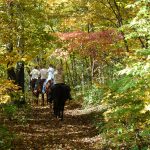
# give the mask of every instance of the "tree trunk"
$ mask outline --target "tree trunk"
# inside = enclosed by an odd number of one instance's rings
[[[25,83],[24,78],[24,62],[22,61],[18,62],[17,61],[16,74],[16,81],[22,91],[23,93],[24,91],[24,81]]]
[[[121,14],[120,9],[116,1],[117,0],[113,0],[113,5],[110,0],[107,0],[108,3],[115,16],[117,20],[118,24],[117,23],[118,28],[122,27],[123,23],[123,19]],[[120,32],[123,37],[124,44],[127,52],[129,52],[129,48],[127,40],[125,39],[125,35],[123,31]]]

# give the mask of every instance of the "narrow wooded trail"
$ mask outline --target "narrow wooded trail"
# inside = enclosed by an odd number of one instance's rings
[[[42,107],[42,106],[37,107],[32,107],[30,111],[28,114],[27,121],[25,125],[21,125],[17,123],[12,125],[11,128],[20,138],[14,143],[14,149],[17,150],[97,150],[99,149],[94,146],[97,141],[100,141],[100,139],[97,135],[97,130],[93,127],[90,114],[86,114],[82,113],[82,110],[78,107],[72,106],[71,108],[68,103],[65,108],[64,117],[64,121],[61,122],[56,119],[51,115],[49,106]]]

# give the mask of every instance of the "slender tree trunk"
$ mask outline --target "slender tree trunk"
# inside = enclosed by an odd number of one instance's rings
[[[71,82],[70,78],[69,74],[70,76],[68,66],[67,62],[65,62],[65,66],[66,74],[66,78],[67,84],[71,85],[70,84]]]
[[[75,58],[75,54],[73,54],[71,58],[72,74],[73,80],[73,85],[76,86],[78,82],[77,75],[76,62]]]
[[[66,70],[68,77],[67,76],[68,82],[69,84],[73,86],[74,85],[73,78],[71,73],[70,68],[67,62],[66,63]]]
[[[13,80],[15,80],[15,83],[19,85],[21,90],[22,90],[23,93],[24,91],[24,62],[21,61],[17,62],[16,72],[15,73],[15,68],[10,65],[13,65],[13,62],[9,62],[7,65],[8,69],[7,70],[8,79]],[[13,28],[13,16],[14,16],[13,12],[13,8],[15,4],[14,1],[8,1],[7,4],[7,12],[9,13],[7,13],[10,19],[9,22],[9,37],[8,41],[9,41],[6,47],[8,53],[11,53],[13,50],[13,39],[16,39],[14,38],[13,37],[13,32],[12,34]],[[24,25],[23,23],[24,19],[22,18],[22,14],[20,14],[20,26],[19,24],[20,28],[18,30],[18,35],[19,35],[16,42],[17,44],[17,48],[19,49],[19,53],[21,56],[24,52],[24,40],[23,36],[24,30]],[[20,7],[16,7],[20,9],[22,8]]]
[[[95,66],[94,58],[91,57],[90,59],[91,61],[91,85],[93,85],[94,70]]]
[[[118,24],[118,26],[117,24],[118,28],[122,27],[123,23],[123,19],[121,14],[120,9],[116,1],[117,0],[113,0],[113,5],[110,0],[107,0],[108,3],[115,16],[117,20]],[[122,31],[120,32],[123,37],[124,44],[127,52],[129,52],[129,48],[127,40],[125,38],[125,33]]]
[[[7,10],[7,14],[9,19],[8,26],[9,35],[7,44],[6,45],[6,49],[8,53],[11,53],[13,50],[13,40],[12,40],[13,38],[12,33],[13,27],[12,23],[13,25],[13,5],[14,7],[13,1],[8,2],[10,1],[6,2]],[[12,80],[16,82],[16,77],[15,68],[13,66],[13,62],[11,61],[10,60],[7,64],[7,78],[10,80]]]

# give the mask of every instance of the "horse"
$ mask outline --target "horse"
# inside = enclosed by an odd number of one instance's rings
[[[62,121],[63,121],[63,118],[64,108],[66,100],[70,99],[70,100],[72,99],[71,96],[70,92],[71,90],[69,86],[63,83],[58,83],[60,84],[54,84],[51,88],[51,98],[53,102],[53,108],[54,116]]]
[[[53,79],[46,81],[45,88],[46,97],[47,101],[47,105],[49,103],[52,103],[51,94],[51,88],[53,84]]]
[[[31,81],[31,87],[33,95],[36,97],[36,104],[38,105],[39,96],[41,93],[42,97],[42,106],[44,106],[44,93],[42,92],[44,81],[45,83],[45,79],[34,79],[32,80]]]

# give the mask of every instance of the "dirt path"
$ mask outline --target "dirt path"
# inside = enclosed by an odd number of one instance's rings
[[[68,105],[65,107],[64,120],[63,122],[59,121],[52,116],[50,112],[50,108],[48,106],[42,107],[43,106],[36,107],[32,107],[31,111],[29,112],[27,122],[25,125],[21,125],[17,123],[11,127],[14,132],[17,133],[18,137],[21,137],[16,142],[14,146],[16,150],[99,150],[96,148],[94,148],[94,143],[101,139],[97,136],[97,132],[96,129],[92,126],[91,121],[91,115],[89,114],[84,114],[80,108],[74,106],[74,108]]]

